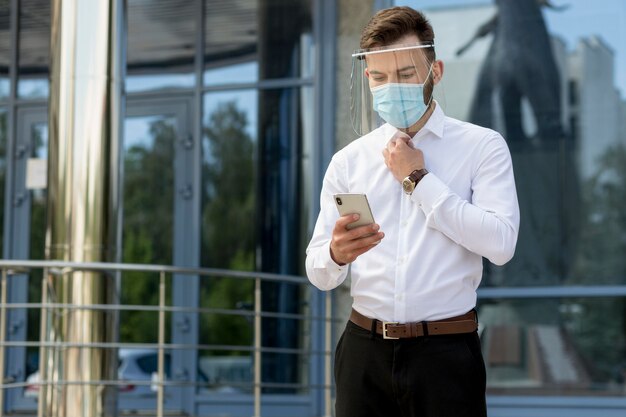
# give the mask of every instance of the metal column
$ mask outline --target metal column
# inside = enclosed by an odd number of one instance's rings
[[[49,126],[48,213],[46,236],[46,255],[48,259],[78,262],[109,262],[117,259],[116,233],[119,216],[119,158],[123,89],[125,22],[125,0],[52,0],[52,9]],[[47,276],[47,302],[65,305],[43,308],[47,348],[43,349],[40,365],[41,379],[52,383],[40,389],[39,415],[47,417],[81,416],[86,417],[115,416],[117,407],[116,387],[98,382],[115,380],[117,376],[117,353],[105,344],[117,341],[117,312],[91,309],[94,304],[117,304],[116,278],[104,272],[73,270]]]

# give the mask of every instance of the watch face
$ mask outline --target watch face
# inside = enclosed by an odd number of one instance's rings
[[[403,180],[402,184],[404,192],[408,194],[412,193],[415,187],[415,183],[408,177]]]

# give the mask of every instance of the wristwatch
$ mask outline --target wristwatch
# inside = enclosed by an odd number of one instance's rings
[[[425,169],[421,169],[419,170],[415,170],[408,175],[408,176],[404,178],[402,182],[402,186],[404,191],[407,195],[411,195],[417,185],[421,180],[429,172]]]

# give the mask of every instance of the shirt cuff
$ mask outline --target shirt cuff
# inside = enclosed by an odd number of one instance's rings
[[[314,264],[315,269],[324,269],[332,276],[340,275],[345,272],[349,265],[349,264],[344,265],[340,265],[335,262],[332,258],[330,254],[330,240],[320,248],[319,255],[316,259],[315,266]]]
[[[430,172],[423,177],[411,195],[411,201],[418,205],[423,211],[427,217],[432,213],[433,209],[448,191],[448,186],[431,172]]]

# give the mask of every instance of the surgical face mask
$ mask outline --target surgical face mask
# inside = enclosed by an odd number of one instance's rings
[[[371,88],[373,99],[373,108],[379,115],[383,119],[388,123],[397,128],[408,128],[416,123],[424,114],[429,106],[424,101],[424,84],[400,83],[388,83],[383,85]]]
[[[409,83],[388,83],[370,89],[373,96],[373,107],[380,117],[388,123],[397,128],[408,128],[416,123],[425,113],[432,99],[432,95],[427,105],[424,99],[424,83],[419,84]],[[428,80],[433,70],[431,65],[426,80]]]

